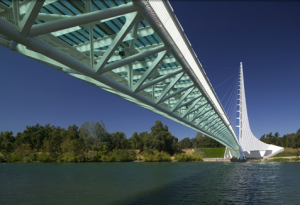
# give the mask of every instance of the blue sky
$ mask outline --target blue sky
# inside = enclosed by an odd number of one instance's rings
[[[231,1],[227,2],[217,1],[171,1],[171,5],[205,70],[213,86],[216,86],[235,73],[239,68],[239,62],[243,62],[248,113],[251,129],[257,137],[270,132],[278,132],[282,135],[295,132],[300,128],[300,89],[300,42],[299,38],[300,34],[300,2],[294,1]],[[103,120],[109,132],[122,131],[129,137],[135,132],[149,131],[156,120],[160,120],[168,126],[173,135],[181,139],[188,137],[195,137],[196,131],[158,115],[107,92],[12,51],[1,46],[0,51],[1,66],[0,73],[0,131],[11,131],[15,134],[24,130],[27,125],[33,126],[37,123],[42,125],[49,124],[66,128],[70,125],[75,124],[79,126],[86,121],[98,121]],[[216,92],[221,99],[233,81],[229,81],[216,88]]]

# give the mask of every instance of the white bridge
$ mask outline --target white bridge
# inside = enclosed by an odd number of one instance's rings
[[[136,104],[182,124],[206,135],[227,146],[227,156],[239,156],[240,144],[223,108],[208,79],[191,45],[174,13],[172,8],[168,1],[139,0],[132,1],[128,0],[63,0],[26,0],[22,1],[14,0],[0,0],[0,45],[4,46],[65,73],[119,96]],[[269,152],[270,148],[262,147],[256,150],[265,151],[265,157]],[[244,149],[244,141],[240,140],[241,144]],[[247,152],[252,154],[251,150],[243,149]],[[241,118],[243,123],[245,118]]]
[[[248,116],[246,103],[246,99],[244,83],[243,66],[241,62],[240,65],[240,86],[239,91],[240,89],[239,97],[240,95],[239,102],[239,118],[238,116],[239,122],[239,131],[240,153],[240,157],[246,156],[246,158],[267,158],[272,156],[280,152],[284,151],[284,148],[277,146],[264,143],[257,139],[253,134],[250,128]],[[230,150],[226,148],[225,157],[225,158],[229,158],[231,157]]]

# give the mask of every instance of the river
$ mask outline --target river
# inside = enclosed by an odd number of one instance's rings
[[[42,163],[0,163],[0,204],[138,204],[212,204],[300,204],[300,191],[299,187],[300,177],[300,163],[282,163],[272,162],[233,163],[138,163],[72,163],[68,164]]]

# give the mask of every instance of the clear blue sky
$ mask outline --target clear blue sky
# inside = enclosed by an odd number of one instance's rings
[[[300,127],[300,11],[300,2],[294,1],[276,1],[272,2],[264,1],[232,1],[228,2],[216,1],[171,1],[172,6],[213,86],[216,86],[232,75],[239,69],[239,62],[243,61],[248,112],[252,132],[258,137],[268,132],[278,132],[282,135],[288,133],[296,132]],[[149,131],[155,120],[160,120],[168,126],[173,135],[181,139],[187,137],[194,138],[197,132],[172,121],[77,79],[62,73],[54,69],[0,46],[0,57],[1,61],[0,78],[0,131],[11,131],[15,134],[24,130],[27,125],[34,125],[38,123],[42,125],[49,124],[66,128],[70,125],[75,124],[79,126],[86,121],[98,121],[103,120],[109,132],[124,131],[129,138],[135,132]],[[229,81],[216,89],[218,96],[222,97],[230,85]]]

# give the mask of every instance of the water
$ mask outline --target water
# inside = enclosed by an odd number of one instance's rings
[[[300,163],[184,163],[135,163],[85,163],[63,164],[45,164],[41,163],[25,164],[21,163],[7,164],[0,164],[0,204],[139,204],[245,204],[300,204],[300,191],[298,185],[300,181]]]

